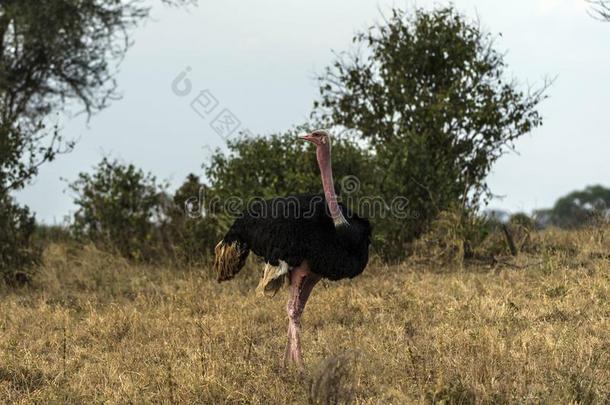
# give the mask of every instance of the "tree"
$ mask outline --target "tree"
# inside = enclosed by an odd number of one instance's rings
[[[572,228],[584,226],[600,220],[605,220],[610,213],[610,189],[604,187],[600,185],[596,185],[587,187],[583,190],[573,192],[557,200],[553,208],[550,212],[551,223],[557,226],[567,228]]]
[[[106,107],[110,101],[116,98],[115,65],[124,55],[130,44],[130,29],[147,17],[150,8],[138,0],[84,0],[80,1],[62,0],[5,0],[0,3],[0,194],[20,188],[35,175],[41,165],[54,159],[58,153],[70,151],[74,143],[63,140],[57,128],[48,125],[48,115],[74,105],[80,105],[86,114],[90,115]],[[185,3],[185,0],[164,0],[169,4]]]
[[[593,14],[597,17],[603,19],[601,20],[610,21],[610,1],[606,0],[588,0],[589,3],[593,5]]]
[[[545,97],[546,86],[525,92],[506,78],[504,56],[495,49],[493,37],[450,7],[426,11],[420,8],[410,15],[395,8],[386,22],[354,36],[359,51],[339,55],[336,61],[319,77],[320,99],[314,104],[316,117],[331,125],[338,125],[359,136],[373,148],[377,165],[384,174],[377,179],[378,188],[387,200],[395,196],[406,196],[415,215],[407,221],[388,220],[384,225],[391,236],[388,240],[398,254],[404,253],[405,243],[422,233],[440,211],[456,205],[474,206],[491,195],[485,180],[494,162],[504,153],[514,147],[514,141],[541,124],[542,119],[536,108]]]
[[[24,271],[38,263],[40,255],[39,249],[32,241],[35,230],[35,221],[28,208],[17,206],[11,197],[5,195],[0,197],[0,236],[0,279],[10,283],[16,282],[20,283],[30,280]]]
[[[164,218],[164,194],[163,189],[152,175],[144,172],[131,164],[127,165],[104,158],[97,166],[92,174],[80,173],[77,180],[70,184],[70,188],[75,194],[74,203],[78,208],[74,215],[72,227],[75,236],[81,240],[91,240],[104,248],[116,251],[127,258],[148,260],[158,256],[161,238],[157,231]]]
[[[172,197],[167,193],[165,185],[160,185],[154,176],[132,165],[123,164],[115,160],[111,161],[105,158],[98,165],[92,173],[80,173],[78,179],[70,184],[70,188],[75,194],[75,204],[79,207],[74,215],[71,227],[72,235],[80,242],[92,242],[101,248],[113,252],[117,252],[128,259],[149,261],[160,260],[172,261],[173,264],[194,265],[203,263],[210,257],[214,247],[222,235],[216,216],[210,215],[203,210],[203,200],[206,187],[196,175],[190,173]]]

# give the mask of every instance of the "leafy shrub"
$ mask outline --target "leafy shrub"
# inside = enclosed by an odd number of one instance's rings
[[[523,212],[519,212],[512,215],[509,220],[509,225],[515,226],[517,227],[521,227],[529,231],[535,230],[536,226],[535,220],[530,216]]]
[[[216,217],[205,212],[205,186],[196,175],[190,174],[172,197],[168,195],[163,185],[158,184],[154,176],[130,165],[103,159],[92,174],[80,173],[78,179],[69,186],[76,194],[75,203],[79,207],[74,216],[71,229],[76,239],[82,241],[92,241],[99,247],[106,250],[119,252],[125,258],[136,260],[172,260],[177,264],[191,265],[204,262],[210,257],[215,245],[221,237],[220,228]]]
[[[453,207],[448,210],[442,211],[432,223],[429,228],[418,240],[413,243],[414,252],[417,257],[428,259],[441,264],[450,264],[456,266],[461,266],[465,259],[482,258],[490,255],[488,248],[493,247],[488,244],[490,236],[497,234],[494,230],[494,223],[487,218],[479,215],[473,210],[461,207]]]
[[[27,207],[21,207],[16,204],[11,197],[5,195],[0,198],[0,238],[0,277],[10,283],[16,282],[21,283],[29,280],[28,271],[32,270],[32,266],[38,263],[40,258],[40,250],[33,242],[33,237],[35,230],[35,219]]]
[[[220,228],[216,217],[208,214],[204,209],[206,194],[206,187],[195,174],[189,174],[184,182],[174,194],[172,203],[168,207],[168,216],[167,235],[174,252],[174,256],[179,262],[190,265],[204,262],[212,256],[214,246],[221,238]]]
[[[68,243],[72,241],[72,236],[69,227],[62,225],[58,225],[36,224],[34,235],[36,242],[43,246],[47,245],[51,243]]]
[[[159,257],[162,244],[158,226],[164,221],[163,208],[164,195],[161,186],[157,184],[155,177],[131,165],[126,165],[104,158],[98,165],[92,174],[80,173],[77,180],[70,184],[70,189],[76,193],[75,203],[78,207],[73,219],[72,230],[77,238],[91,240],[103,248],[119,252],[123,256],[130,259],[149,260]]]
[[[216,216],[221,229],[226,230],[233,220],[235,215],[253,198],[268,198],[298,194],[322,192],[322,186],[314,147],[310,144],[299,140],[297,135],[305,131],[304,127],[269,136],[241,137],[228,142],[228,153],[217,151],[212,158],[211,162],[205,166],[210,185],[206,194],[210,214]],[[373,180],[376,170],[369,153],[349,139],[334,137],[332,147],[332,161],[336,187],[341,199],[358,211],[358,196],[374,195]],[[341,190],[343,184],[347,184],[347,180],[354,180],[354,184],[350,184],[350,190]]]

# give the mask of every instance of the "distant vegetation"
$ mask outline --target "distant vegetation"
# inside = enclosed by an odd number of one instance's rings
[[[599,185],[586,187],[583,191],[575,191],[557,200],[553,208],[545,210],[537,210],[534,215],[539,224],[544,227],[552,225],[564,228],[576,228],[588,225],[594,225],[597,223],[602,223],[610,219],[610,189]]]
[[[277,134],[229,139],[226,152],[218,150],[203,164],[203,176],[191,174],[173,194],[154,175],[132,165],[105,158],[90,172],[82,172],[70,184],[77,208],[66,230],[44,227],[35,232],[33,215],[10,199],[9,191],[23,187],[41,164],[54,158],[62,150],[60,134],[35,125],[49,112],[62,108],[64,100],[78,98],[91,113],[102,108],[114,89],[102,55],[83,54],[76,88],[62,86],[48,94],[43,81],[38,94],[20,104],[28,107],[21,110],[6,109],[3,137],[5,157],[0,166],[0,183],[5,189],[1,202],[6,209],[0,220],[7,231],[0,243],[0,271],[8,279],[35,267],[42,243],[59,238],[81,244],[90,243],[134,261],[171,261],[179,265],[204,264],[234,215],[251,199],[320,191],[320,180],[312,148],[296,140],[296,134],[319,126],[334,127],[333,157],[336,185],[344,202],[371,219],[374,225],[373,252],[386,261],[397,261],[428,248],[460,260],[492,257],[507,250],[506,231],[492,218],[482,218],[480,208],[491,195],[485,180],[494,162],[513,147],[514,141],[543,122],[537,108],[545,96],[546,83],[530,92],[519,89],[509,77],[502,53],[493,47],[493,36],[450,7],[406,12],[397,9],[382,23],[354,36],[359,52],[338,53],[338,59],[319,76],[320,97],[314,104],[311,122]],[[603,222],[599,207],[608,203],[608,190],[599,186],[565,197],[552,210],[537,212],[537,221],[569,228],[590,221],[592,211]],[[121,7],[121,2],[110,5],[100,1],[76,22],[97,21],[107,11],[111,16],[109,31],[89,40],[93,52],[109,42],[112,31],[127,29],[146,16],[148,8]],[[23,9],[6,5],[5,27],[24,25],[24,31],[5,32],[4,38],[26,41],[29,35],[41,41],[41,33],[30,26],[39,15],[35,12],[22,15]],[[69,60],[71,49],[60,32],[54,52]],[[405,198],[401,218],[389,212],[396,197]],[[5,95],[10,93],[22,78],[15,83],[3,81]],[[512,221],[513,233],[519,234],[524,218],[519,223]],[[72,21],[68,15],[58,25]],[[39,147],[47,139],[47,149]]]

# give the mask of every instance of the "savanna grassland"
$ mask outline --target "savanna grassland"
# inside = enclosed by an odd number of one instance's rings
[[[254,292],[262,266],[253,261],[233,282],[218,284],[208,268],[174,269],[170,266],[136,265],[92,248],[55,244],[46,247],[44,262],[31,287],[18,289],[3,287],[0,294],[0,400],[5,403],[367,403],[610,403],[610,250],[609,238],[588,232],[549,231],[536,235],[539,247],[516,258],[449,266],[416,257],[402,264],[389,266],[373,261],[362,277],[336,283],[324,282],[315,289],[303,317],[303,342],[307,374],[279,367],[286,339],[285,290],[271,298],[258,298]]]

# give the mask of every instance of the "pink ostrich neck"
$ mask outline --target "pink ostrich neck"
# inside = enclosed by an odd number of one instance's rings
[[[329,209],[330,214],[336,227],[342,225],[347,225],[348,222],[343,215],[339,206],[334,186],[331,161],[331,148],[330,143],[325,143],[317,147],[316,153],[317,159],[321,174],[322,183],[326,201]]]

